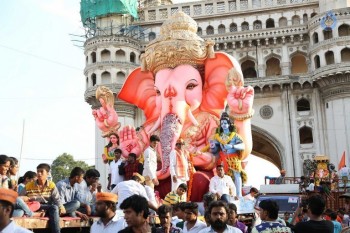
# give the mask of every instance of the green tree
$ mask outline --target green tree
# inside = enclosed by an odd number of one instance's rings
[[[59,181],[68,177],[69,177],[71,170],[75,167],[80,167],[86,171],[91,167],[85,162],[83,161],[75,161],[72,155],[66,153],[62,153],[64,154],[58,156],[53,162],[51,168],[51,172],[52,178],[55,183]]]

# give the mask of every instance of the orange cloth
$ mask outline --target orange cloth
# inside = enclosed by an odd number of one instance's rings
[[[186,175],[185,163],[187,163],[187,151],[183,151],[176,149],[176,171],[177,177],[185,177]]]
[[[104,201],[117,202],[117,195],[113,193],[99,192],[96,195],[96,200],[99,201]]]
[[[3,188],[0,188],[0,200],[10,202],[10,203],[15,204],[16,202],[17,196],[18,198],[18,193],[12,190]]]
[[[229,165],[227,161],[228,158],[237,157],[238,157],[238,155],[234,153],[235,154],[227,154],[221,151],[219,153],[219,159],[217,161],[217,165],[223,165],[225,173],[226,174],[228,173],[230,165],[229,167]]]

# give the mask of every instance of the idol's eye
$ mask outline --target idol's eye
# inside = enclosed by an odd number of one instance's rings
[[[197,85],[198,87],[198,84],[190,83],[189,83],[186,88],[187,90],[191,90],[195,88]]]
[[[155,87],[156,95],[159,96],[161,95],[160,91],[156,88]]]

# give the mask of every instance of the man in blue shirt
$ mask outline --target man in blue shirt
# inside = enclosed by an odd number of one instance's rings
[[[57,182],[56,186],[60,195],[61,201],[63,204],[66,210],[66,214],[67,214],[72,217],[76,217],[77,216],[83,218],[84,220],[88,220],[88,216],[76,210],[82,205],[86,205],[87,204],[82,204],[78,201],[79,195],[79,191],[75,185],[76,183],[80,184],[83,180],[83,179],[85,172],[82,168],[78,167],[75,167],[71,172],[69,178]]]

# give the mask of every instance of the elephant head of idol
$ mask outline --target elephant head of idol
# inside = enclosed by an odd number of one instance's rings
[[[212,41],[205,41],[197,35],[197,23],[183,12],[178,12],[168,20],[164,22],[161,28],[159,37],[151,42],[146,48],[145,53],[141,55],[141,67],[134,70],[127,78],[118,96],[121,99],[135,105],[143,110],[146,118],[145,126],[149,135],[159,130],[161,148],[162,168],[157,174],[160,179],[167,177],[169,173],[169,154],[175,147],[175,143],[180,136],[186,138],[183,134],[184,126],[198,125],[195,115],[201,112],[207,112],[218,117],[224,108],[226,99],[228,93],[225,87],[225,81],[227,73],[233,66],[234,61],[227,55],[223,53],[215,53],[213,48],[214,44]]]

